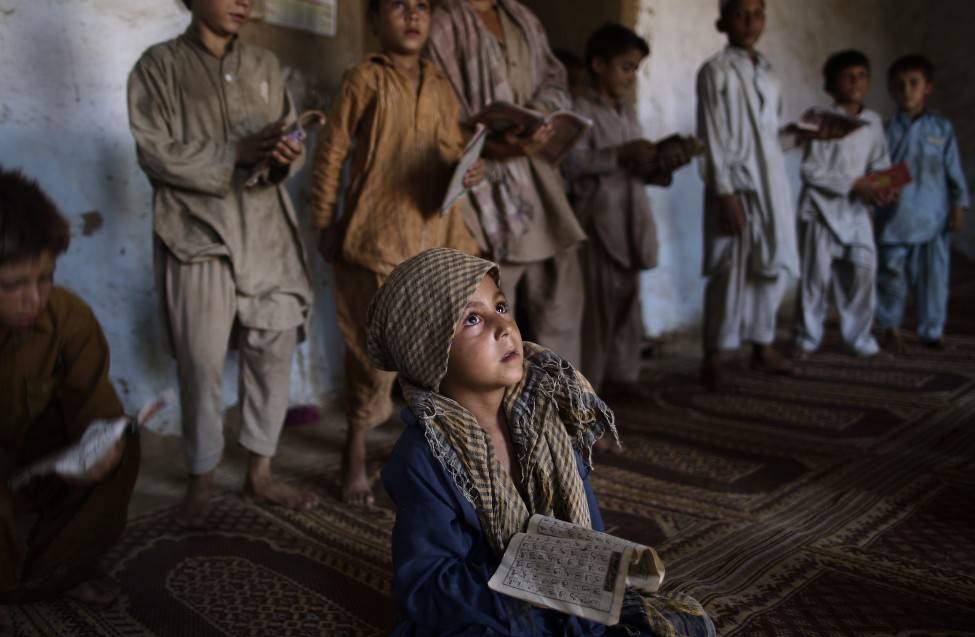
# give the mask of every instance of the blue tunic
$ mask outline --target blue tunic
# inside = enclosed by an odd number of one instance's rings
[[[887,125],[886,131],[889,154],[893,165],[906,160],[912,176],[912,182],[902,188],[899,202],[877,213],[877,240],[879,244],[926,243],[945,231],[949,210],[957,206],[968,208],[969,200],[956,137],[950,122],[931,110],[926,110],[913,122],[906,113],[898,112]]]
[[[553,611],[535,608],[526,602],[500,594],[488,588],[488,581],[501,562],[492,552],[474,508],[462,495],[438,460],[433,456],[421,426],[407,408],[402,414],[406,427],[381,473],[383,484],[397,507],[392,539],[394,574],[392,595],[398,606],[400,624],[392,634],[397,637],[449,637],[475,635],[523,637],[600,637],[606,632],[605,626]],[[605,529],[588,477],[589,470],[577,453],[577,463],[584,485],[594,529]]]

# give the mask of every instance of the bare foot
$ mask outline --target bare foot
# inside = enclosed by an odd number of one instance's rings
[[[731,377],[721,364],[721,357],[719,352],[707,352],[702,363],[700,374],[700,382],[709,392],[734,392],[738,390],[738,385]]]
[[[371,490],[368,478],[366,460],[366,431],[349,428],[343,452],[342,499],[346,504],[358,506],[368,506],[374,504],[375,498]]]
[[[790,357],[793,361],[800,362],[804,362],[808,361],[811,357],[812,353],[801,348],[801,347],[797,347],[791,351]]]
[[[802,376],[801,367],[783,356],[776,352],[772,345],[754,345],[750,366],[752,370],[768,374],[781,375],[795,378]]]
[[[895,355],[903,355],[905,350],[901,336],[898,328],[889,328],[884,331],[884,346]]]
[[[296,510],[309,510],[318,505],[319,499],[314,493],[306,492],[274,480],[271,475],[270,466],[270,457],[251,453],[248,470],[241,496],[245,501],[252,503],[269,503]]]
[[[14,627],[12,619],[8,611],[6,606],[0,605],[0,637],[14,637]]]
[[[115,602],[121,593],[121,588],[116,581],[107,576],[81,583],[63,594],[64,596],[96,608],[107,608]]]
[[[207,527],[206,520],[209,511],[209,504],[213,491],[213,486],[215,474],[215,470],[199,475],[190,475],[185,496],[176,516],[188,529],[202,529]]]

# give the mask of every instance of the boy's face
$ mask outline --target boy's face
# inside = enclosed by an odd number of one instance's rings
[[[456,326],[448,358],[447,371],[441,383],[441,392],[454,397],[463,393],[468,395],[502,390],[519,382],[523,374],[523,346],[520,332],[508,308],[505,296],[498,288],[491,276],[487,274],[469,301],[461,319]]]
[[[827,92],[833,96],[839,105],[862,104],[870,87],[870,81],[869,70],[863,66],[852,66],[844,69],[839,72],[830,86],[826,87]]]
[[[719,30],[726,33],[729,42],[732,46],[744,49],[748,51],[753,51],[755,46],[763,32],[765,23],[765,11],[764,0],[737,0],[724,14],[718,23]]]
[[[615,56],[608,61],[594,57],[592,65],[594,73],[594,84],[597,91],[615,99],[620,99],[629,93],[635,83],[638,68],[644,57],[641,50],[634,48]]]
[[[891,95],[900,110],[913,115],[919,113],[924,110],[927,98],[933,90],[933,84],[929,82],[921,70],[916,69],[897,72],[889,80],[888,87]]]
[[[193,20],[216,35],[222,37],[229,37],[237,34],[250,16],[253,6],[253,0],[192,0],[192,6]]]
[[[45,250],[36,258],[0,265],[0,330],[4,331],[28,328],[36,322],[38,316],[47,304],[52,290],[56,259],[50,252]]]
[[[430,0],[380,0],[378,14],[370,12],[369,16],[375,33],[384,52],[412,56],[421,54],[426,44],[429,32],[430,14]]]

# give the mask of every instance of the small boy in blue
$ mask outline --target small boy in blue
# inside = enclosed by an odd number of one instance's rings
[[[878,212],[876,234],[878,247],[877,298],[876,324],[884,331],[888,346],[898,353],[903,352],[900,330],[909,287],[916,303],[918,340],[922,345],[937,349],[943,348],[942,338],[947,308],[950,250],[950,234],[963,228],[965,210],[970,204],[953,127],[948,120],[926,107],[926,101],[933,89],[934,66],[925,56],[909,54],[895,61],[888,71],[888,89],[899,111],[886,126],[886,136],[892,163],[907,161],[913,181],[902,188],[899,202]]]

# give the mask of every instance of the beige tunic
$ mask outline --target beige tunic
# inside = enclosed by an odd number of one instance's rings
[[[129,123],[136,141],[138,161],[153,185],[154,233],[162,245],[184,264],[225,257],[231,262],[238,299],[237,318],[243,326],[256,329],[281,330],[302,326],[308,316],[312,294],[308,266],[294,211],[282,183],[287,174],[274,175],[276,183],[261,183],[252,188],[244,188],[247,171],[235,165],[236,143],[280,118],[294,121],[294,110],[276,58],[271,53],[235,39],[222,59],[211,54],[194,33],[188,29],[181,37],[150,47],[135,65],[128,82]],[[290,166],[291,175],[300,167],[301,159]]]

